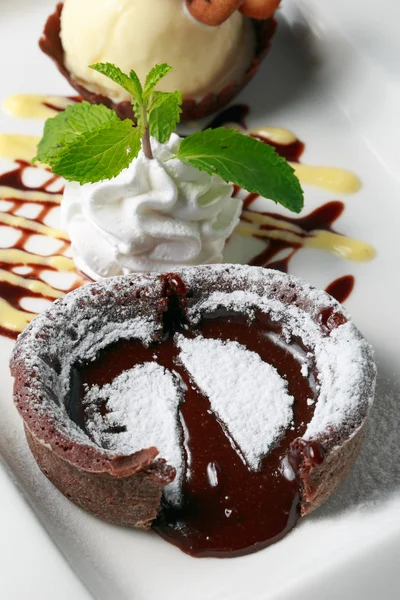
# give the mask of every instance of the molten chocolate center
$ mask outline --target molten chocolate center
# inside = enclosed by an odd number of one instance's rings
[[[313,415],[316,398],[314,365],[308,369],[308,376],[303,376],[299,356],[308,351],[299,340],[293,340],[289,347],[284,341],[280,325],[271,321],[266,315],[259,313],[251,323],[247,316],[220,311],[206,316],[193,332],[174,318],[165,320],[165,335],[163,341],[146,347],[136,340],[121,341],[101,351],[96,361],[74,368],[69,412],[72,419],[86,430],[85,412],[82,403],[84,389],[95,384],[102,386],[111,382],[123,371],[145,362],[153,361],[180,375],[186,387],[177,418],[181,431],[181,442],[185,458],[185,473],[182,485],[182,505],[178,508],[169,505],[164,498],[157,521],[153,525],[154,530],[167,540],[193,556],[239,556],[254,552],[280,539],[294,526],[299,515],[299,491],[297,482],[289,468],[285,470],[291,442],[303,435]],[[263,459],[258,472],[249,468],[233,446],[224,426],[212,411],[209,399],[200,391],[178,359],[179,351],[173,339],[176,331],[189,338],[198,337],[235,341],[259,355],[263,361],[273,366],[288,383],[288,393],[294,397],[293,412],[293,423],[271,451]],[[257,411],[257,398],[253,405]]]

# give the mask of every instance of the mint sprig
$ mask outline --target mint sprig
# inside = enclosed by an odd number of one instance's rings
[[[171,93],[156,91],[156,86],[172,69],[166,64],[155,65],[148,74],[143,86],[134,70],[127,74],[111,63],[97,63],[90,67],[118,84],[130,94],[136,123],[129,119],[121,121],[112,110],[85,102],[77,103],[55,117],[46,121],[43,137],[38,146],[36,160],[50,165],[54,173],[68,180],[83,184],[115,177],[137,157],[141,147],[148,159],[153,159],[150,135],[163,144],[167,142],[180,120],[182,96],[178,91]],[[303,205],[303,192],[293,170],[284,159],[277,154],[272,147],[233,130],[218,128],[198,132],[184,139],[175,158],[193,167],[238,185],[244,189],[270,199],[295,212],[300,212]]]
[[[110,79],[122,87],[134,98],[139,102],[142,102],[142,86],[135,72],[132,70],[129,76],[122,72],[120,68],[108,62],[106,63],[97,63],[89,66],[89,67]]]
[[[132,71],[127,75],[119,68],[111,63],[96,63],[90,67],[110,79],[125,89],[130,95],[137,124],[129,119],[121,121],[114,111],[102,105],[93,105],[88,102],[81,102],[69,107],[57,116],[46,121],[43,137],[38,146],[37,155],[32,162],[39,161],[49,165],[54,173],[82,184],[116,177],[139,153],[142,139],[143,150],[149,159],[153,158],[150,141],[150,134],[163,144],[168,140],[180,119],[182,97],[179,91],[168,94],[155,91],[157,84],[172,70],[167,64],[155,65],[146,78],[144,91],[136,72]]]
[[[172,71],[172,67],[165,63],[157,65],[151,69],[146,77],[144,93],[145,98],[149,98],[155,88],[158,84],[166,75]]]

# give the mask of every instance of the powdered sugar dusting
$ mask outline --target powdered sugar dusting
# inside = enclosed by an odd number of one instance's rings
[[[188,312],[190,320],[195,323],[200,321],[204,314],[223,309],[248,315],[250,321],[258,310],[270,316],[271,320],[281,324],[283,336],[287,344],[292,344],[297,337],[314,357],[317,376],[318,399],[313,417],[303,437],[310,439],[341,431],[343,436],[351,435],[363,421],[373,400],[376,374],[372,348],[349,319],[348,315],[341,305],[327,294],[298,279],[284,274],[263,269],[238,266],[218,266],[219,274],[213,273],[206,267],[202,267],[203,277],[207,278],[207,270],[212,281],[218,281],[218,286],[214,285],[212,291],[191,305]],[[321,325],[321,311],[328,309],[343,317],[343,323],[330,329]],[[224,277],[228,282],[233,275],[245,282],[245,289],[235,289],[225,292]],[[187,278],[190,285],[200,282],[199,272],[191,271]]]
[[[315,345],[315,354],[319,375],[320,387],[318,399],[313,417],[307,428],[304,438],[311,439],[329,427],[336,430],[345,422],[351,420],[352,413],[359,403],[360,392],[364,390],[366,384],[365,371],[366,366],[370,360],[370,355],[366,344],[359,334],[355,338],[354,327],[351,323],[347,322],[332,331],[329,337],[323,340],[319,339]]]
[[[115,278],[84,286],[57,301],[46,311],[36,317],[20,336],[16,344],[12,361],[13,369],[17,364],[38,375],[29,381],[30,406],[38,415],[42,414],[51,417],[57,431],[68,440],[87,446],[97,447],[96,443],[68,416],[67,407],[70,389],[71,366],[80,362],[93,360],[101,349],[121,339],[137,339],[146,345],[150,344],[162,326],[151,308],[158,299],[162,291],[162,283],[154,275],[140,275],[133,278]],[[141,298],[137,299],[136,290],[140,290]]]
[[[123,372],[110,383],[101,387],[94,385],[84,394],[83,403],[88,420],[86,426],[89,434],[98,445],[118,454],[128,455],[147,447],[156,446],[160,455],[176,468],[177,474],[175,480],[164,489],[167,499],[174,503],[179,497],[179,489],[182,477],[183,465],[183,458],[180,446],[178,423],[178,409],[182,396],[179,380],[169,371],[153,361],[135,366]],[[102,415],[101,407],[106,403],[107,414]],[[125,430],[115,432],[115,428]]]
[[[292,406],[295,399],[287,393],[287,382],[280,376],[275,368],[263,361],[258,354],[247,349],[237,342],[214,339],[206,339],[200,336],[190,339],[178,334],[176,341],[180,351],[180,360],[191,375],[195,383],[208,398],[212,409],[223,424],[228,435],[238,447],[249,467],[258,470],[262,459],[285,432],[293,418]]]

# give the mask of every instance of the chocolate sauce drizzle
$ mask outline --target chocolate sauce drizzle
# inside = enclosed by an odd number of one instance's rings
[[[347,300],[351,293],[354,287],[355,281],[354,276],[350,275],[346,275],[335,280],[330,284],[328,286],[325,291],[335,298],[338,302],[342,303]]]
[[[26,169],[32,168],[30,164],[17,159],[17,167],[5,173],[0,176],[0,186],[6,186],[18,191],[29,192],[45,192],[47,196],[46,202],[36,198],[33,203],[42,207],[34,219],[30,218],[25,221],[46,225],[45,221],[51,211],[59,205],[57,198],[61,191],[53,192],[49,190],[50,186],[58,180],[58,176],[52,176],[43,184],[36,187],[24,184],[24,173]],[[22,309],[21,302],[23,298],[32,299],[43,299],[51,301],[55,298],[6,281],[0,281],[0,297],[8,303],[11,307],[33,315],[29,310]],[[29,262],[29,258],[23,262],[4,262],[0,260],[0,269],[11,272],[17,267],[30,267],[30,273],[24,276],[25,280],[44,281],[42,277],[44,271],[56,271],[57,269],[49,264],[43,265],[35,264],[35,253],[26,253],[32,256],[32,263]],[[21,224],[14,228],[20,231],[20,236],[11,248],[27,252],[24,248],[34,234],[38,233]],[[16,215],[17,211],[28,204],[32,203],[11,196],[5,200],[13,204],[2,214]],[[19,333],[0,326],[0,335],[15,339]],[[70,244],[66,237],[58,251],[56,256],[63,256],[69,248]],[[78,287],[83,282],[83,278],[69,288],[65,293]],[[54,195],[54,202],[50,199]]]
[[[287,223],[299,226],[303,232],[298,236],[305,238],[307,234],[315,230],[322,230],[335,232],[332,226],[342,213],[345,207],[342,201],[333,201],[325,204],[313,211],[308,215],[304,217],[288,217],[269,212],[258,213],[282,222],[282,226]],[[273,268],[288,273],[290,261],[298,251],[303,247],[301,243],[288,242],[281,240],[268,239],[268,244],[264,251],[253,258],[250,262],[251,265]],[[277,254],[286,249],[292,250],[284,259],[274,260]],[[246,197],[245,206],[249,206],[254,199],[254,195],[250,195],[250,201]],[[266,230],[271,227],[266,225],[261,225],[259,229]],[[258,237],[265,242],[265,238]],[[242,217],[245,221],[247,217]]]

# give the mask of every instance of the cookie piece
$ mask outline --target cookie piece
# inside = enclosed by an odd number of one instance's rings
[[[216,26],[220,25],[232,15],[242,4],[243,0],[186,0],[186,6],[192,17],[204,24],[211,26]]]

